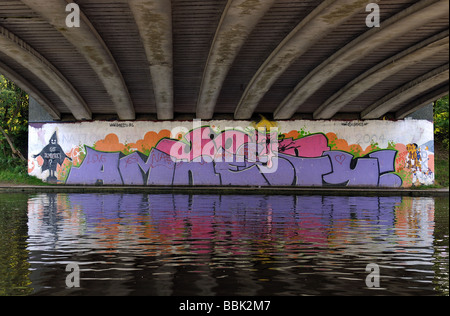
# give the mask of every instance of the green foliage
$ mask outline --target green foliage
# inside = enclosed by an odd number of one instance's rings
[[[448,144],[446,149],[445,146],[442,142],[436,141],[435,144],[435,180],[436,184],[442,187],[449,187],[449,155]]]
[[[27,169],[26,163],[14,157],[8,156],[0,155],[0,169],[3,170],[8,170],[12,172],[17,172],[26,171],[26,167]]]
[[[26,184],[35,185],[42,185],[44,184],[41,180],[34,177],[29,176],[27,170],[28,167],[26,162],[23,161],[18,158],[10,156],[5,156],[0,152],[0,183]]]
[[[12,152],[11,147],[2,131],[8,136],[16,149],[17,149],[26,157],[28,129],[28,113],[29,99],[27,93],[22,90],[11,81],[0,74],[0,155],[7,156],[11,156]]]
[[[447,150],[449,149],[449,97],[448,95],[435,102],[434,107],[434,116],[435,136],[436,140],[442,143]]]
[[[449,164],[448,159],[446,160],[440,159],[436,159],[435,163],[436,175],[436,183],[440,186],[445,187],[449,187]]]
[[[20,296],[32,294],[33,290],[31,286],[30,274],[31,274],[29,259],[29,253],[27,249],[27,241],[28,231],[27,222],[28,220],[26,211],[29,197],[25,194],[1,194],[0,197],[0,296]]]
[[[449,97],[448,95],[436,101],[434,104],[435,148],[435,169],[436,183],[443,187],[449,187],[449,115]]]
[[[27,170],[28,169],[27,162],[18,158],[17,150],[24,156],[27,157],[28,137],[28,112],[29,100],[28,95],[11,81],[0,74],[0,182],[8,183],[33,184],[39,184],[43,182],[28,175]],[[16,151],[14,154],[9,142],[11,142]]]

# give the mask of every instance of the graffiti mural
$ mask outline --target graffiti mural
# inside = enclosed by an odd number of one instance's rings
[[[286,126],[263,119],[260,123],[250,122],[244,127],[222,128],[220,122],[194,122],[189,130],[187,122],[182,126],[171,125],[166,128],[151,130],[139,123],[113,124],[105,122],[70,124],[57,124],[58,135],[55,124],[30,125],[30,139],[34,138],[42,142],[43,134],[53,133],[49,144],[44,146],[37,155],[31,155],[29,162],[29,173],[44,180],[64,184],[99,185],[149,185],[270,186],[336,186],[359,187],[407,187],[415,185],[432,184],[434,180],[434,157],[432,147],[432,135],[419,147],[412,132],[412,138],[404,143],[396,142],[393,134],[391,140],[384,135],[366,133],[350,135],[360,139],[360,143],[352,143],[341,136],[342,131],[370,131],[368,123],[356,125],[343,122],[336,128],[319,132],[303,127],[299,130],[286,130]],[[95,129],[94,135],[89,134],[89,124],[109,124],[109,128]],[[58,145],[58,137],[64,140],[64,146]],[[364,139],[369,143],[364,147]]]

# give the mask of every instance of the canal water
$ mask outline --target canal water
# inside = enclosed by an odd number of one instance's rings
[[[0,194],[0,295],[139,295],[162,296],[249,296],[346,295],[449,295],[449,217],[448,198],[303,196],[180,195],[111,194]]]

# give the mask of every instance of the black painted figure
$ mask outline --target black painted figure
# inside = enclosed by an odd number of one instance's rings
[[[48,145],[45,146],[39,154],[33,156],[34,159],[40,156],[43,158],[44,162],[42,166],[42,171],[49,170],[50,173],[48,179],[47,177],[47,182],[57,183],[57,179],[56,175],[57,165],[61,166],[64,162],[66,158],[72,161],[72,159],[66,155],[61,147],[58,143],[56,131],[51,138]]]

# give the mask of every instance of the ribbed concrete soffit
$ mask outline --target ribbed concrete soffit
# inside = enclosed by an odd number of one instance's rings
[[[30,46],[14,34],[0,26],[0,51],[31,72],[48,86],[55,94],[59,96],[64,103],[69,106],[74,116],[77,120],[88,120],[92,119],[92,114],[84,100],[76,90],[64,76],[46,59]]]
[[[250,7],[248,5],[248,0],[229,0],[223,13],[211,47],[200,90],[197,108],[197,118],[206,119],[212,119],[216,103],[229,70],[246,40],[257,24],[270,8],[274,4],[275,0],[269,0],[261,1]]]
[[[449,64],[439,67],[428,73],[405,84],[387,95],[383,98],[367,108],[361,114],[362,119],[376,119],[381,117],[403,102],[407,101],[428,90],[449,80]]]
[[[108,48],[87,17],[80,10],[80,23],[79,27],[67,27],[66,20],[68,14],[66,10],[68,2],[64,0],[22,0],[22,2],[28,6],[53,26],[84,56],[103,84],[110,97],[119,118],[123,120],[131,120],[135,119],[135,114],[133,105],[121,73],[117,65]]]
[[[354,99],[372,87],[391,76],[408,67],[411,67],[420,62],[425,60],[442,51],[449,51],[449,31],[446,30],[413,46],[390,58],[380,63],[356,78],[348,84],[342,89],[327,100],[316,112],[316,116],[327,117],[332,117],[347,104]]]
[[[249,119],[253,114],[260,101],[278,78],[286,71],[288,67],[311,47],[319,41],[334,29],[357,13],[365,10],[368,1],[362,0],[325,0],[312,12],[304,19],[297,26],[281,43],[273,52],[260,68],[247,87],[235,111],[235,119]]]
[[[437,89],[425,94],[425,95],[415,99],[406,106],[396,112],[395,115],[396,119],[403,119],[409,115],[439,99],[444,96],[449,94],[449,87],[448,82],[441,87]]]
[[[8,66],[0,61],[0,73],[7,77],[9,79],[15,82],[15,84],[19,86],[22,90],[27,91],[29,95],[37,101],[50,115],[53,119],[57,120],[61,120],[61,114],[59,110],[37,89],[26,79]]]
[[[249,120],[259,113],[278,121],[301,117],[323,120],[345,117],[367,119],[377,119],[388,114],[399,119],[448,92],[448,66],[449,34],[448,28],[449,0],[257,0],[75,0],[0,0],[0,71],[29,93],[56,120],[65,119],[88,120],[97,119],[144,120],[223,119]],[[371,27],[363,21],[369,14],[367,4],[378,4],[381,14],[380,27]],[[72,13],[78,13],[79,23],[75,28],[67,23]]]
[[[383,26],[379,28],[372,28],[359,37],[352,41],[334,54],[308,74],[283,101],[273,114],[276,119],[289,119],[293,114],[299,110],[308,99],[331,79],[348,67],[349,67],[369,54],[377,48],[383,45],[436,19],[449,14],[449,0],[439,1],[422,0],[418,2],[394,16],[383,22]],[[322,106],[314,112],[314,119],[329,119],[334,115],[333,111],[327,111],[327,106]]]

